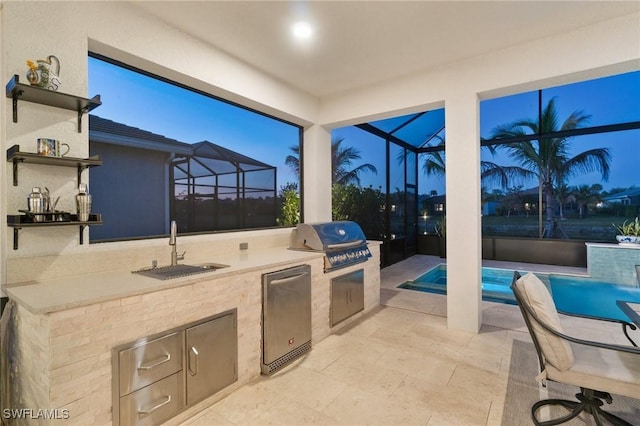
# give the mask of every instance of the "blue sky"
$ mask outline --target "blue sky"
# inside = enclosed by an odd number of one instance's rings
[[[206,140],[278,167],[278,188],[297,179],[283,159],[292,152],[288,148],[298,143],[298,128],[167,83],[104,62],[94,58],[89,58],[89,95],[101,94],[103,104],[92,114],[192,144]],[[554,96],[561,120],[567,117],[575,110],[581,109],[592,116],[589,124],[594,126],[640,120],[640,71],[612,77],[543,90],[543,106]],[[572,145],[576,152],[596,147],[609,147],[613,158],[609,182],[600,182],[599,175],[591,174],[573,180],[570,184],[602,183],[605,189],[640,185],[638,162],[640,155],[640,130],[572,138]],[[482,137],[487,137],[496,125],[511,122],[518,119],[535,119],[537,115],[537,91],[501,98],[482,101],[480,105],[480,131]],[[354,162],[353,168],[365,162],[375,165],[379,171],[377,175],[362,174],[362,186],[384,187],[384,144],[376,137],[353,127],[334,129],[332,136],[345,138],[343,146],[357,148],[362,156],[361,162]],[[420,170],[419,193],[428,193],[431,189],[444,194],[445,181],[441,178],[423,178]],[[402,185],[403,178],[394,171],[391,177],[391,190]],[[488,159],[502,165],[511,163],[505,155]],[[537,185],[533,181],[524,187]]]

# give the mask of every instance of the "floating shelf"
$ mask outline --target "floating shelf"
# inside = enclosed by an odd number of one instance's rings
[[[73,167],[77,168],[78,186],[81,182],[81,175],[82,171],[88,168],[103,165],[99,156],[93,156],[87,159],[68,157],[51,157],[39,155],[35,153],[20,152],[19,145],[15,145],[7,150],[7,161],[13,162],[13,186],[18,186],[18,165],[21,163],[28,163],[69,167]]]
[[[34,222],[32,220],[28,215],[25,214],[21,215],[7,215],[7,226],[13,228],[14,237],[13,246],[14,251],[18,249],[18,240],[19,230],[23,228],[44,227],[73,226],[79,226],[79,240],[80,244],[84,244],[83,237],[83,231],[86,226],[99,225],[103,223],[100,214],[89,214],[89,221],[78,221],[78,216],[75,214],[70,214],[70,221],[56,221]]]
[[[6,96],[13,99],[13,122],[18,123],[18,100],[21,100],[69,110],[76,111],[78,116],[78,133],[81,133],[82,127],[82,115],[89,112],[97,107],[101,105],[100,95],[97,95],[90,99],[80,97],[43,88],[19,82],[19,75],[14,75],[12,79],[6,84]]]

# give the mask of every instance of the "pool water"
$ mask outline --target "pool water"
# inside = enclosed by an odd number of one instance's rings
[[[624,300],[640,303],[640,288],[633,286],[626,286],[596,281],[586,277],[536,273],[539,278],[548,285],[557,308],[559,311],[628,321],[629,320],[616,304],[616,300]],[[486,301],[505,303],[515,305],[516,301],[510,288],[513,277],[513,270],[496,268],[482,267],[482,299]],[[440,264],[414,280],[407,281],[399,286],[400,288],[446,295],[446,286],[447,276],[445,264]],[[522,276],[527,273],[521,271]]]
[[[513,276],[513,271],[505,269],[482,267],[482,300],[512,304],[517,304],[510,287]],[[445,264],[440,264],[414,280],[407,281],[399,286],[399,288],[421,291],[446,295],[446,291],[447,273]]]

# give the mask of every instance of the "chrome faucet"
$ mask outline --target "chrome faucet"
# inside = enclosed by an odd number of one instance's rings
[[[185,255],[186,251],[179,255],[177,253],[177,225],[175,221],[176,220],[172,220],[170,226],[170,232],[169,245],[172,246],[171,259],[171,265],[177,265],[179,260],[183,260]]]

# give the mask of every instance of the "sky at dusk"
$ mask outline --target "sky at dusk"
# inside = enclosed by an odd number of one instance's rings
[[[277,167],[278,171],[278,188],[289,182],[296,182],[296,176],[284,162],[285,156],[291,154],[290,147],[298,144],[298,128],[282,122],[143,75],[105,62],[95,58],[89,58],[89,95],[101,94],[102,105],[91,114],[188,143],[194,143],[206,140]],[[612,77],[543,90],[543,106],[554,96],[559,117],[562,121],[577,109],[591,115],[588,126],[595,126],[640,121],[640,71]],[[571,138],[573,154],[593,148],[609,147],[613,159],[609,181],[601,182],[599,175],[591,173],[572,180],[569,185],[601,183],[605,190],[616,187],[640,186],[640,174],[638,164],[640,156],[640,130],[627,131]],[[521,119],[537,120],[538,91],[480,101],[480,136],[488,138],[495,126]],[[386,169],[384,142],[379,138],[352,126],[333,130],[332,138],[344,138],[343,147],[353,147],[360,151],[362,158],[352,164],[354,168],[365,163],[372,163],[378,170],[377,174],[363,174],[361,184],[384,190]],[[444,193],[445,183],[442,177],[424,178],[420,163],[419,178],[419,193],[428,193],[434,189],[440,194]],[[396,171],[400,169],[398,163],[392,164],[391,190],[401,187],[404,181],[403,176]],[[508,165],[513,163],[504,153],[492,158],[486,155],[483,149],[483,158],[501,165]],[[535,186],[538,182],[522,183],[525,188]]]

